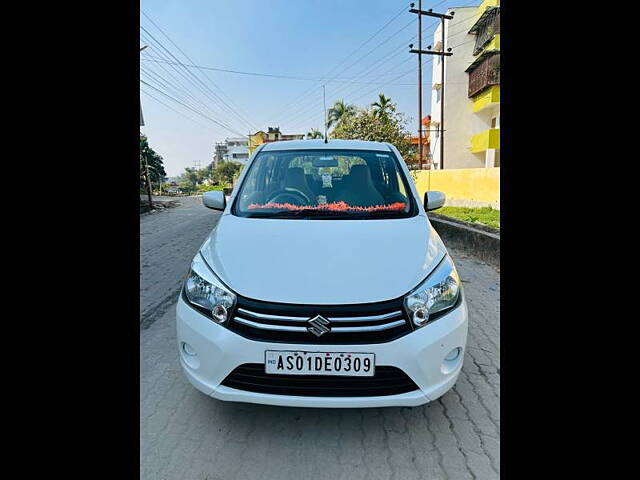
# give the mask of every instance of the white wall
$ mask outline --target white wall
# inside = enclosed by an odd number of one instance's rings
[[[468,97],[468,75],[465,71],[475,58],[472,54],[475,42],[475,35],[466,34],[476,20],[477,6],[471,7],[460,7],[447,10],[447,14],[454,10],[454,18],[445,22],[445,50],[451,47],[453,55],[445,57],[445,122],[444,129],[445,141],[444,145],[445,169],[461,168],[484,167],[484,156],[481,158],[471,153],[470,144],[473,128],[472,101]],[[432,130],[431,135],[431,147],[434,163],[441,169],[440,154],[440,136]],[[432,95],[431,111],[432,123],[440,124],[440,107],[439,96],[435,90]],[[441,74],[441,66],[438,61],[439,56],[433,55],[433,63],[432,85],[440,82]],[[434,34],[432,45],[437,46],[441,39],[442,32],[440,23]]]
[[[227,145],[227,154],[223,157],[228,161],[233,161],[244,164],[247,162],[249,154],[248,147],[248,139],[241,137],[235,138],[229,138],[224,141]],[[237,155],[242,155],[244,158],[237,158]]]

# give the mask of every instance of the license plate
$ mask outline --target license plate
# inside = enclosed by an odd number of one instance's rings
[[[324,352],[285,351],[265,351],[265,373],[270,374],[348,376],[374,376],[375,370],[375,354],[371,353]]]

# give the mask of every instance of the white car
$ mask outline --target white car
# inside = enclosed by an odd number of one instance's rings
[[[259,147],[248,162],[228,202],[221,191],[205,192],[203,205],[223,212],[216,226],[195,257],[177,305],[177,338],[180,360],[186,376],[195,388],[219,400],[299,407],[357,407],[416,406],[435,400],[453,387],[462,366],[468,330],[467,308],[456,267],[425,213],[445,204],[442,192],[427,192],[421,200],[399,151],[392,144],[349,140],[303,140],[268,143]]]

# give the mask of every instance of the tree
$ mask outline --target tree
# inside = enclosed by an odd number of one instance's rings
[[[224,180],[226,183],[231,184],[235,176],[242,170],[243,164],[238,163],[230,161],[220,162],[214,171],[217,176],[220,180]]]
[[[382,117],[386,116],[390,113],[395,112],[395,104],[392,103],[390,98],[386,97],[383,93],[379,93],[379,100],[371,104],[373,111],[374,115],[378,117]]]
[[[198,170],[191,168],[185,168],[185,172],[179,176],[177,181],[178,187],[182,191],[186,193],[191,193],[195,191],[199,182],[198,181],[199,179]]]
[[[386,115],[382,116],[378,116],[373,110],[361,111],[354,115],[340,122],[331,133],[331,138],[342,139],[355,139],[391,143],[398,149],[403,157],[408,157],[410,152],[411,145],[408,139],[409,133],[406,129],[406,120],[403,114],[395,112],[396,105],[391,103]]]
[[[140,188],[146,188],[145,177],[145,159],[147,163],[149,171],[150,182],[157,185],[164,181],[166,177],[166,173],[163,164],[163,157],[158,154],[150,147],[146,135],[140,134]]]
[[[306,138],[309,139],[319,139],[324,138],[324,135],[318,130],[314,128],[313,128],[306,134]]]
[[[342,122],[355,115],[357,111],[355,105],[346,104],[343,99],[335,102],[334,106],[329,109],[328,114],[327,125],[327,129],[335,125],[337,126]]]

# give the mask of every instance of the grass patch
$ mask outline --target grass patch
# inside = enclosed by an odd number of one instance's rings
[[[479,223],[493,228],[500,229],[500,211],[489,207],[474,208],[468,207],[459,207],[445,206],[433,212],[435,213],[472,223]]]

